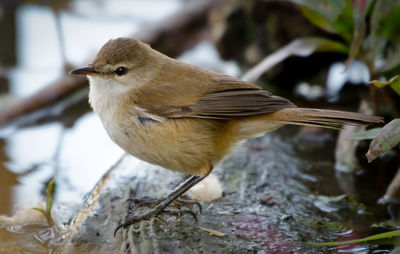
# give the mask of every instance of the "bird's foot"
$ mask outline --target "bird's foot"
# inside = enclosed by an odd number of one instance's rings
[[[132,210],[145,206],[155,206],[153,209],[141,215],[128,218],[125,222],[121,224],[116,228],[114,232],[114,237],[118,230],[122,228],[126,228],[131,225],[143,220],[146,220],[161,214],[166,214],[175,216],[180,217],[186,214],[190,214],[194,217],[197,223],[197,219],[195,215],[190,209],[197,205],[201,214],[201,206],[198,202],[186,200],[180,198],[184,193],[203,179],[205,178],[201,176],[192,176],[189,178],[175,190],[165,197],[160,199],[154,199],[140,200],[134,199],[128,200],[132,206]],[[165,210],[171,203],[177,206],[179,211]],[[189,207],[189,210],[180,210],[184,206]]]
[[[182,198],[178,198],[169,203],[178,209],[177,210],[167,209],[167,205],[164,204],[168,201],[168,197],[169,196],[157,199],[146,198],[144,199],[129,199],[125,201],[130,204],[130,210],[133,211],[139,208],[145,207],[149,207],[156,206],[151,210],[138,216],[134,216],[129,218],[123,223],[116,228],[114,232],[114,237],[118,230],[122,228],[126,228],[138,222],[152,218],[161,215],[173,216],[177,218],[180,218],[185,215],[191,215],[197,224],[197,215],[191,210],[196,206],[200,214],[202,213],[202,207],[200,203],[196,201],[192,200],[187,200]],[[185,207],[187,209],[181,209]]]

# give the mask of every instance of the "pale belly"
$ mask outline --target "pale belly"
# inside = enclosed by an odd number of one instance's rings
[[[207,175],[211,170],[213,165],[229,152],[234,145],[234,141],[224,138],[229,132],[226,122],[184,118],[186,119],[168,120],[161,122],[150,121],[148,122],[140,122],[136,116],[132,119],[113,126],[104,126],[112,140],[128,153],[140,159],[163,167],[168,169],[186,174],[203,175]]]

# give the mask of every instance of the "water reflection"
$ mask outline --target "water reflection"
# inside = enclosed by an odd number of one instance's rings
[[[19,65],[7,69],[6,75],[10,84],[10,95],[16,98],[28,96],[39,90],[60,76],[63,72],[64,63],[63,54],[68,63],[75,65],[87,63],[104,43],[111,38],[131,35],[146,23],[158,21],[176,11],[182,4],[180,0],[158,1],[72,1],[69,11],[62,11],[57,15],[49,6],[22,4],[16,8],[17,60]],[[92,112],[83,116],[70,128],[65,128],[63,121],[20,128],[9,126],[0,129],[0,183],[2,196],[0,206],[0,214],[11,214],[22,207],[30,206],[42,200],[46,184],[54,176],[57,183],[56,202],[81,201],[83,196],[87,193],[110,165],[122,154],[122,150],[112,143],[105,132],[98,118]],[[48,111],[43,114],[54,113]]]

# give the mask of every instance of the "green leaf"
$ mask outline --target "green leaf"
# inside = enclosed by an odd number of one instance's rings
[[[330,22],[334,22],[342,12],[345,7],[346,3],[346,1],[341,1],[319,0],[290,0],[293,2],[300,5],[304,6],[318,14],[325,19]]]
[[[351,211],[356,212],[360,214],[366,212],[366,208],[365,205],[356,200],[355,198],[349,195],[345,194],[338,196],[327,196],[321,195],[317,196],[315,201],[314,204],[315,205],[320,209],[324,210],[325,211],[336,211],[340,209],[348,209]]]
[[[49,183],[48,185],[47,192],[46,206],[46,210],[47,214],[51,215],[51,212],[53,204],[54,185],[54,177]]]
[[[383,13],[384,17],[381,19],[378,30],[380,34],[384,37],[388,39],[395,38],[399,39],[400,37],[399,33],[400,25],[400,1],[387,0],[382,2],[388,2],[385,6],[387,9],[387,14]]]
[[[371,34],[377,34],[377,33],[382,31],[383,28],[381,22],[385,20],[385,19],[389,19],[392,18],[388,16],[388,15],[395,6],[396,5],[396,1],[390,0],[379,0],[381,1],[376,1],[375,6],[372,12],[372,15],[370,23],[371,27]],[[397,24],[391,24],[393,25],[391,26],[395,25]]]
[[[51,215],[47,213],[44,209],[38,208],[32,208],[32,209],[37,211],[41,213],[46,219],[47,222],[49,226],[53,226],[54,224],[53,219],[52,221]]]
[[[43,214],[45,217],[49,225],[49,226],[53,227],[54,226],[54,222],[51,216],[51,212],[53,204],[54,185],[54,179],[52,179],[49,183],[47,189],[46,208],[46,210],[39,208],[31,208]]]
[[[47,220],[48,220],[48,216],[45,210],[44,210],[40,208],[32,208],[32,209],[37,211],[41,213],[42,213],[42,214],[46,219]]]
[[[391,86],[392,89],[399,95],[400,95],[400,80],[399,76],[394,77],[396,78],[396,79],[392,81]]]
[[[396,146],[396,145],[400,143],[400,119],[394,119],[389,123],[382,128],[377,135],[372,141],[370,145],[369,149],[366,155],[368,162],[371,162],[380,155]]]
[[[371,17],[370,26],[371,31],[370,32],[370,46],[373,50],[376,46],[377,40],[377,36],[382,30],[381,24],[384,19],[387,18],[388,13],[393,9],[396,3],[395,1],[389,0],[379,0],[381,1],[376,1]]]
[[[397,75],[393,77],[388,81],[383,81],[373,80],[368,83],[375,85],[377,87],[381,88],[385,86],[390,85],[393,90],[398,94],[400,95],[400,76],[398,75]]]
[[[375,138],[380,130],[382,129],[380,128],[373,128],[373,129],[362,131],[355,133],[351,136],[351,139],[360,140],[366,140]]]
[[[352,5],[350,0],[334,1],[328,1],[328,3],[324,1],[317,1],[317,3],[312,0],[292,0],[292,1],[301,5],[301,10],[304,16],[308,19],[314,24],[324,30],[328,32],[337,34],[343,37],[347,42],[351,42],[353,31],[353,12]]]
[[[373,53],[372,58],[378,57],[384,59],[384,64],[376,72],[385,72],[393,69],[400,64],[400,0],[380,0],[375,3],[374,11],[373,9],[370,25],[369,50]]]
[[[346,224],[344,222],[330,221],[313,221],[313,224],[319,225],[329,230],[336,231],[343,231],[347,230]]]
[[[323,30],[328,32],[337,34],[338,32],[333,23],[320,14],[318,12],[306,7],[301,7],[301,10],[304,16],[309,20],[315,25]]]
[[[392,84],[394,82],[399,82],[400,80],[399,81],[399,77],[397,74],[396,76],[392,78],[388,81],[384,82],[386,81],[382,81],[374,80],[370,81],[369,83],[374,85],[379,88],[381,88],[388,85]]]
[[[400,230],[395,230],[397,231],[392,231],[379,234],[367,237],[360,239],[344,241],[335,242],[315,243],[307,243],[311,245],[324,246],[334,246],[351,244],[358,243],[366,242],[370,241],[374,241],[382,239],[396,237],[396,236],[400,236]]]

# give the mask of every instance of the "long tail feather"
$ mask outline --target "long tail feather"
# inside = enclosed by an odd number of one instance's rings
[[[318,109],[304,108],[288,108],[280,110],[273,115],[275,115],[274,120],[280,122],[289,124],[304,125],[314,126],[339,129],[343,125],[367,125],[377,123],[382,123],[383,119],[382,117],[367,115],[359,113],[350,112],[333,110]]]

